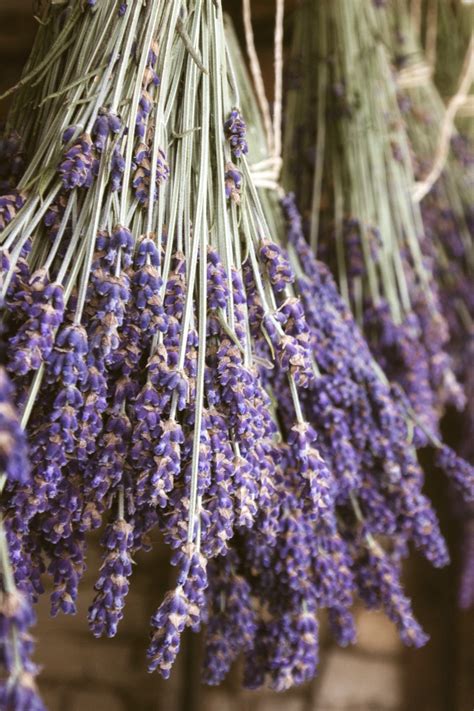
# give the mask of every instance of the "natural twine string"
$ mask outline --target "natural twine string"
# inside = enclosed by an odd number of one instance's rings
[[[274,41],[274,110],[272,119],[268,100],[265,89],[261,67],[256,49],[252,23],[251,6],[251,0],[243,0],[243,16],[247,54],[249,58],[251,74],[263,120],[268,149],[270,153],[270,157],[250,166],[256,187],[272,189],[282,196],[283,190],[279,182],[282,164],[282,124],[283,102],[283,66],[284,62],[283,53],[284,27],[284,0],[276,0],[275,28]]]
[[[421,37],[422,12],[422,0],[412,0],[411,7],[411,20],[414,28],[417,33],[418,37]]]
[[[426,41],[426,48],[425,52],[428,63],[433,68],[436,63],[437,45],[438,13],[437,0],[430,3],[428,7],[427,14]]]
[[[448,103],[443,121],[440,130],[440,134],[433,164],[429,172],[423,180],[415,184],[413,191],[413,199],[418,202],[424,198],[441,174],[445,165],[449,152],[450,141],[454,130],[454,122],[456,115],[460,108],[471,102],[468,93],[474,80],[474,35],[472,35],[464,61],[461,73],[457,91]]]
[[[267,142],[270,152],[273,153],[273,129],[269,103],[267,99],[261,67],[255,45],[252,22],[251,4],[251,0],[243,0],[243,19],[247,52],[250,64],[250,69],[260,109],[262,115]]]
[[[433,75],[433,69],[426,61],[420,60],[400,70],[397,75],[397,83],[399,87],[403,89],[426,85]]]

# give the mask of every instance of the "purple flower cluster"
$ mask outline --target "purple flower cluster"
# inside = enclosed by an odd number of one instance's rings
[[[72,190],[76,188],[86,188],[90,187],[94,178],[94,173],[97,168],[97,164],[94,152],[94,144],[91,137],[87,134],[83,134],[68,148],[65,149],[62,160],[58,167],[58,171],[62,181],[63,186],[65,190]],[[68,136],[65,136],[66,143]]]
[[[36,667],[30,660],[34,645],[29,630],[36,620],[30,603],[24,594],[18,591],[8,592],[1,590],[0,595],[0,708],[10,711],[46,711],[39,695],[34,678],[37,671]],[[7,573],[2,570],[2,576]]]
[[[0,472],[6,475],[9,481],[13,481],[24,484],[29,479],[30,473],[27,451],[26,436],[19,420],[18,414],[14,406],[13,388],[4,369],[0,367]]]
[[[102,152],[105,148],[109,138],[119,133],[121,129],[121,121],[118,116],[104,109],[101,109],[92,129],[92,137],[95,148],[98,152]]]
[[[240,204],[240,200],[242,183],[242,177],[240,172],[236,166],[231,162],[229,161],[226,166],[225,177],[225,188],[226,198],[232,200],[236,205]]]
[[[178,577],[176,589],[167,593],[166,597],[152,618],[151,624],[152,628],[151,639],[147,654],[149,661],[148,667],[150,671],[160,670],[161,675],[165,678],[169,678],[173,664],[179,651],[181,640],[181,636],[186,627],[196,628],[200,621],[205,603],[205,590],[208,585],[204,558],[197,552],[190,552],[186,558]]]
[[[225,135],[229,142],[232,154],[235,159],[239,159],[240,158],[248,153],[248,145],[246,139],[246,125],[238,109],[234,108],[231,112],[227,120],[224,125],[224,129]]]
[[[9,341],[10,360],[9,370],[17,375],[25,375],[32,370],[37,370],[52,351],[56,332],[63,318],[64,308],[62,286],[51,282],[44,270],[40,269],[32,275],[23,293],[17,295],[17,300],[21,300],[21,305],[24,316],[23,323],[16,333]]]
[[[7,225],[13,220],[18,212],[24,206],[24,197],[16,189],[8,193],[0,195],[0,233],[4,230]]]
[[[133,544],[133,526],[120,519],[113,524],[109,524],[104,537],[103,545],[106,551],[100,572],[100,576],[95,586],[96,596],[89,610],[89,623],[96,638],[105,632],[109,637],[116,635],[118,624],[123,616],[124,599],[128,592],[129,584],[128,580],[132,572],[132,563],[130,555],[130,550]]]
[[[152,191],[150,185],[152,171],[152,167],[150,151],[145,144],[140,144],[137,149],[134,159],[135,172],[134,173],[132,184],[137,200],[142,204],[147,206],[151,196],[152,200],[157,201],[160,186],[168,180],[169,176],[169,169],[164,151],[159,149],[156,161],[155,176],[155,186]]]

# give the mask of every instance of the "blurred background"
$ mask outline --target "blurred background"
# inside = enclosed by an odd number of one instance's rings
[[[413,556],[405,572],[407,593],[413,597],[415,613],[432,639],[423,650],[409,651],[402,648],[392,625],[380,614],[361,610],[357,613],[359,641],[357,647],[342,650],[332,645],[322,620],[320,675],[312,684],[281,695],[268,692],[245,692],[240,689],[238,668],[223,688],[207,689],[200,685],[200,643],[196,634],[185,637],[182,654],[169,683],[146,673],[145,657],[149,619],[168,586],[169,568],[165,552],[158,550],[137,560],[124,619],[115,640],[95,640],[88,631],[86,618],[100,561],[96,545],[92,542],[77,617],[49,618],[47,598],[40,604],[36,661],[43,667],[39,683],[50,711],[237,711],[471,711],[474,707],[474,614],[458,610],[456,598],[459,570],[460,530],[446,485],[427,459],[427,491],[435,502],[453,557],[453,564],[444,571],[434,571],[420,558]],[[18,80],[35,34],[34,0],[0,0],[0,93]],[[271,96],[273,21],[274,5],[272,0],[253,0],[255,35]],[[225,0],[240,32],[240,3],[235,0]],[[446,429],[451,441],[457,428],[455,418],[447,418]],[[8,103],[0,103],[0,120],[5,117]],[[288,10],[297,3],[288,1]]]

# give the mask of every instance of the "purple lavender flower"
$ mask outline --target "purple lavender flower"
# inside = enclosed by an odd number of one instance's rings
[[[207,261],[208,295],[208,307],[211,309],[226,309],[229,298],[229,291],[226,274],[218,253],[214,248],[208,248]]]
[[[137,116],[135,132],[138,139],[143,141],[145,138],[149,115],[150,115],[154,102],[153,98],[148,91],[144,91],[140,99]]]
[[[110,269],[98,267],[91,274],[91,284],[95,293],[96,301],[94,305],[94,314],[90,320],[88,335],[90,351],[101,360],[105,359],[106,363],[110,361],[120,344],[119,330],[124,322],[126,307],[130,297],[130,281],[128,276],[123,270],[119,275],[115,275]],[[117,250],[121,255],[121,250]]]
[[[355,574],[361,597],[369,608],[383,608],[390,619],[396,624],[403,642],[408,646],[421,647],[428,641],[428,637],[415,619],[408,599],[403,592],[399,579],[398,572],[387,557],[377,550],[373,549],[364,551],[362,558],[355,567]]]
[[[155,186],[152,190],[150,183],[152,170],[152,156],[148,147],[144,144],[140,144],[134,157],[134,162],[135,170],[132,183],[137,200],[143,205],[147,206],[149,202],[150,198],[155,202],[158,198],[160,186],[168,180],[169,176],[169,168],[164,151],[160,148],[158,152],[156,167]]]
[[[188,603],[188,624],[194,631],[198,630],[206,605],[206,597],[205,592],[208,585],[208,580],[206,570],[207,560],[201,553],[195,551],[190,555],[189,562],[189,568],[186,564],[186,573],[182,572],[177,585],[183,584],[183,591]]]
[[[42,364],[49,356],[53,348],[56,331],[62,321],[64,312],[63,289],[61,285],[50,282],[45,271],[41,268],[31,276],[24,298],[23,307],[26,316],[26,320],[10,340],[8,345],[9,357],[8,369],[18,375],[24,375],[33,370],[38,370]]]
[[[32,709],[36,711],[46,711],[39,696],[34,679],[37,669],[31,660],[34,645],[28,629],[35,623],[35,616],[30,602],[25,595],[14,588],[11,592],[2,592],[0,603],[0,661],[2,668],[2,678],[0,682],[0,705],[2,709],[28,711]],[[2,575],[6,575],[6,571],[2,571]]]
[[[158,669],[165,679],[169,678],[173,664],[180,649],[181,635],[187,624],[189,612],[189,603],[181,586],[167,593],[164,600],[152,618],[151,622],[152,630],[151,641],[147,651],[147,656],[149,660],[148,667],[150,672]]]
[[[19,210],[23,207],[25,200],[24,195],[15,190],[7,194],[0,196],[0,233],[4,230],[7,225],[13,220]]]
[[[0,366],[0,471],[5,474],[10,482],[18,482],[23,485],[29,480],[30,470],[27,455],[26,435],[20,423],[18,415],[13,404],[13,388],[4,369]]]
[[[95,166],[94,146],[91,137],[87,134],[82,134],[72,146],[65,150],[62,161],[58,167],[58,171],[65,189],[70,190],[83,187],[90,187],[93,181]]]
[[[132,429],[130,420],[125,412],[110,411],[99,444],[96,455],[89,464],[86,471],[87,491],[90,499],[101,502],[108,493],[122,483],[125,469],[128,465],[127,460]]]
[[[0,654],[2,666],[12,675],[16,665],[20,664],[21,668],[31,671],[36,670],[30,659],[34,646],[29,633],[29,628],[33,626],[36,619],[30,602],[24,594],[16,590],[9,593],[3,592],[0,607]]]
[[[117,115],[110,112],[105,109],[101,109],[92,129],[92,137],[95,148],[100,152],[104,151],[109,137],[120,132],[121,127],[121,123],[120,119]]]
[[[279,292],[284,290],[286,286],[294,281],[294,276],[293,271],[286,255],[281,247],[275,243],[269,240],[265,240],[260,248],[259,253],[267,272],[270,281],[276,291]]]
[[[168,327],[168,319],[163,306],[163,300],[161,295],[163,283],[159,271],[159,253],[153,240],[146,236],[139,243],[135,257],[135,270],[132,277],[132,292],[136,309],[131,317],[141,332],[141,338],[153,336],[160,332],[165,333]]]
[[[47,549],[51,559],[47,570],[53,580],[54,588],[51,594],[51,614],[54,618],[60,612],[67,614],[76,614],[76,605],[79,583],[85,569],[83,536],[75,531],[75,536],[57,538]],[[68,504],[67,498],[64,503]]]
[[[288,439],[288,444],[293,450],[297,468],[299,473],[308,483],[312,511],[310,515],[316,518],[326,518],[332,513],[334,494],[334,485],[333,478],[325,462],[314,445],[316,434],[307,422],[292,426]]]
[[[237,159],[248,153],[248,145],[246,139],[246,125],[238,109],[234,108],[231,112],[227,120],[224,125],[224,129],[225,135],[230,144],[231,150],[233,157]]]
[[[240,172],[236,166],[230,161],[226,164],[225,173],[225,190],[226,198],[231,200],[239,206],[241,197],[242,177]]]
[[[98,637],[105,633],[110,637],[116,634],[119,621],[122,619],[126,596],[128,592],[129,584],[128,579],[132,572],[132,564],[130,552],[133,542],[133,526],[122,519],[119,519],[107,527],[102,543],[106,551],[100,571],[100,576],[95,586],[96,595],[89,611],[89,623],[94,635]]]
[[[465,501],[473,501],[474,497],[474,467],[465,460],[460,457],[450,448],[444,444],[440,449],[436,449],[436,455],[435,460],[438,467],[442,469],[451,480],[459,491]]]
[[[209,609],[209,620],[205,635],[205,649],[203,667],[203,678],[206,684],[217,685],[222,682],[239,654],[252,648],[256,631],[255,614],[252,608],[251,589],[248,582],[236,572],[238,558],[233,550],[228,556],[209,563],[209,586],[207,594]]]
[[[123,174],[125,169],[125,160],[122,154],[118,145],[114,149],[112,154],[110,166],[110,173],[111,187],[112,191],[117,191],[121,190]]]
[[[4,681],[0,682],[0,707],[6,711],[47,711],[40,697],[33,675],[28,672],[22,672],[11,680]]]
[[[281,626],[283,634],[277,640],[270,658],[269,665],[272,669],[272,688],[277,691],[284,691],[295,685],[299,685],[313,678],[315,674],[319,660],[319,628],[316,611],[313,606],[306,604],[306,609],[288,614],[283,618]]]

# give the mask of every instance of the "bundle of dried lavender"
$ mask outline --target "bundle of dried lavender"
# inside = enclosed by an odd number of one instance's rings
[[[296,276],[286,293],[300,296],[306,319],[316,372],[302,396],[303,410],[311,428],[315,431],[318,448],[334,475],[336,526],[344,546],[328,542],[317,525],[309,524],[291,492],[291,482],[285,482],[285,507],[282,511],[279,538],[271,565],[265,564],[268,554],[265,550],[256,555],[258,549],[250,532],[248,550],[240,548],[238,552],[251,571],[262,570],[251,588],[264,613],[259,622],[261,638],[257,647],[247,648],[246,682],[256,687],[269,677],[276,688],[283,688],[292,681],[310,676],[316,665],[316,622],[313,614],[298,617],[299,600],[308,613],[328,608],[331,627],[339,644],[346,644],[354,639],[354,629],[349,610],[352,596],[358,596],[370,607],[382,607],[396,624],[405,644],[421,645],[426,638],[413,618],[410,604],[401,589],[399,564],[411,539],[436,566],[447,560],[441,537],[435,531],[435,517],[421,491],[422,477],[411,442],[403,407],[396,400],[397,393],[388,388],[324,265],[316,261],[304,239],[301,220],[291,195],[282,200],[286,226],[286,245],[289,263]],[[231,35],[229,39],[242,93],[242,108],[254,130],[249,135],[249,156],[255,155],[257,166],[265,160],[265,137],[254,99],[249,92],[250,81],[242,70],[243,62]],[[265,215],[274,235],[282,227],[274,195],[262,194]],[[207,661],[210,667],[218,649],[226,649],[225,640],[231,623],[222,616],[223,631],[217,644],[213,637],[208,643]],[[284,645],[294,644],[292,666],[277,668]],[[284,392],[286,386],[274,369],[268,376],[275,392]],[[211,593],[216,584],[215,610],[223,585],[222,576],[210,584]],[[227,667],[222,668],[221,654],[212,680],[218,681]],[[306,649],[295,642],[306,628],[308,633]],[[285,571],[282,550],[291,552],[291,564]],[[334,568],[332,556],[335,552],[338,562]],[[292,423],[281,419],[288,430]],[[400,510],[396,503],[397,499],[404,502]],[[268,589],[274,592],[269,600]]]
[[[224,34],[220,4],[207,0],[200,5],[158,0],[151,4],[88,3],[81,7],[79,45],[91,27],[104,28],[77,72],[72,58],[61,99],[67,103],[38,145],[18,186],[4,200],[2,236],[8,362],[31,445],[32,483],[7,482],[3,510],[17,587],[32,598],[41,593],[42,571],[53,578],[52,612],[74,612],[78,583],[84,568],[87,532],[104,523],[104,557],[89,618],[93,633],[114,635],[121,620],[135,552],[149,546],[148,532],[157,527],[172,550],[178,578],[153,617],[148,667],[169,676],[184,628],[207,624],[205,679],[218,684],[240,651],[246,651],[245,684],[254,687],[267,682],[279,690],[308,679],[316,672],[318,611],[327,607],[336,638],[345,645],[355,637],[349,608],[355,592],[371,607],[384,607],[409,645],[426,641],[399,582],[399,562],[411,540],[436,566],[446,563],[447,553],[435,515],[421,491],[423,476],[417,463],[403,409],[394,401],[327,270],[313,258],[302,237],[300,219],[290,197],[284,201],[288,232],[286,251],[279,242],[280,207],[262,206],[248,162],[248,137],[263,145],[257,121],[247,137],[236,70]]]
[[[184,626],[196,627],[206,614],[207,559],[227,557],[231,537],[255,528],[264,547],[275,543],[280,502],[277,490],[283,454],[291,460],[300,502],[310,521],[326,510],[333,520],[331,475],[313,443],[314,434],[303,420],[299,393],[313,375],[303,315],[295,298],[280,310],[277,298],[293,275],[279,247],[270,240],[254,191],[252,201],[239,201],[247,179],[245,125],[238,111],[232,70],[227,70],[220,9],[211,2],[187,13],[179,2],[115,8],[106,3],[81,9],[77,43],[94,26],[108,29],[77,69],[74,50],[64,60],[68,84],[60,92],[67,108],[46,129],[18,186],[3,198],[3,289],[6,299],[7,360],[29,435],[33,472],[32,484],[8,482],[4,508],[17,585],[33,598],[42,592],[40,574],[45,571],[53,578],[52,611],[73,612],[85,556],[87,532],[105,521],[104,560],[89,617],[93,633],[114,635],[123,612],[134,552],[148,546],[147,533],[154,527],[160,528],[178,567],[177,585],[154,616],[149,666],[168,676]],[[263,374],[274,366],[288,385],[284,395],[271,391]],[[294,419],[290,433],[280,432],[279,411],[291,405]],[[255,334],[265,334],[270,356],[259,357]],[[329,535],[338,536],[333,523]]]
[[[474,223],[474,210],[471,197],[473,177],[474,150],[467,137],[460,134],[453,125],[451,130],[450,147],[442,172],[420,203],[425,232],[421,245],[426,258],[430,260],[437,281],[442,311],[449,325],[450,337],[447,347],[452,356],[457,377],[463,383],[468,400],[460,446],[464,457],[474,462],[474,407],[472,375],[472,344],[474,337],[474,252],[473,245]],[[424,183],[439,152],[442,131],[446,118],[446,108],[426,68],[426,61],[420,48],[405,2],[399,0],[381,19],[385,24],[385,35],[393,50],[394,64],[397,70],[399,91],[398,100],[406,126],[413,155],[416,179],[425,192]],[[474,568],[474,552],[472,542],[472,507],[466,507],[466,565],[459,597],[464,605],[474,598],[473,572]],[[440,7],[441,15],[453,13],[453,9]]]
[[[458,376],[465,382],[467,369],[465,345],[471,333],[474,314],[474,300],[470,283],[474,276],[474,253],[472,247],[472,234],[474,230],[474,212],[470,193],[474,153],[468,139],[464,137],[453,127],[450,141],[451,147],[442,173],[420,203],[424,227],[421,245],[426,258],[430,260],[439,287],[441,308],[449,325],[450,339],[448,346],[453,356]],[[438,151],[446,112],[444,104],[429,75],[429,71],[415,35],[405,3],[400,0],[386,14],[381,14],[386,36],[392,47],[393,62],[398,72],[398,99],[411,147],[416,180],[421,185],[431,169],[433,161]]]
[[[397,100],[397,92],[380,21],[386,10],[382,4],[367,0],[357,5],[337,1],[333,3],[306,2],[298,13],[289,91],[286,145],[287,184],[297,192],[307,222],[307,235],[313,249],[328,262],[337,277],[343,296],[350,304],[379,362],[390,379],[398,383],[406,393],[419,422],[416,433],[418,443],[433,441],[438,437],[438,423],[447,403],[462,409],[466,400],[453,374],[451,357],[447,354],[448,327],[441,313],[438,289],[431,264],[422,251],[423,225],[421,213],[411,194],[414,181],[410,148]]]

